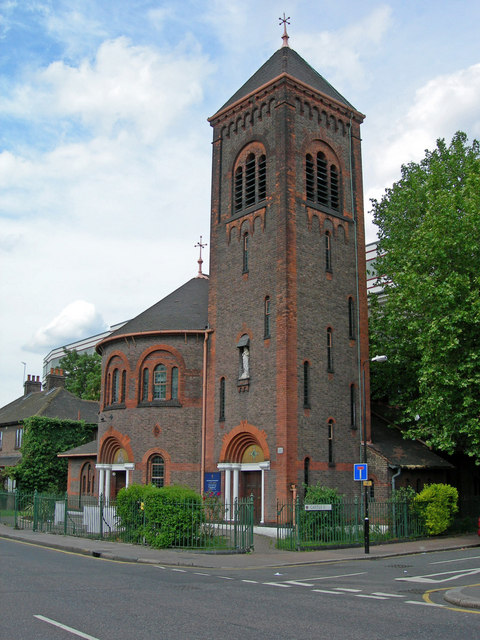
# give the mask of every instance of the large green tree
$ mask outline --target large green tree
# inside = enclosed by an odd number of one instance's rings
[[[22,458],[9,474],[17,480],[18,487],[22,490],[29,491],[36,489],[43,492],[62,492],[66,490],[68,462],[66,458],[58,458],[57,454],[86,443],[91,440],[96,426],[81,421],[63,420],[41,416],[34,416],[24,420],[23,425],[24,431],[21,450]]]
[[[407,436],[420,438],[433,447],[446,452],[463,451],[480,462],[480,149],[478,140],[469,145],[466,134],[457,132],[449,145],[439,139],[434,151],[427,151],[423,161],[402,166],[401,179],[388,190],[380,201],[373,201],[374,222],[379,226],[379,258],[377,262],[378,275],[383,276],[385,298],[372,300],[370,327],[372,353],[388,354],[388,362],[380,367],[372,367],[372,397],[388,399],[388,404],[396,409],[396,418],[402,425]]]
[[[69,350],[65,349],[65,355],[60,361],[60,365],[65,372],[66,378],[65,387],[73,394],[83,399],[90,400],[100,400],[101,378],[101,357],[97,354],[80,354],[75,350]]]

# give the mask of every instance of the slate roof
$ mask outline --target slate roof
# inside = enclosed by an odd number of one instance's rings
[[[97,452],[98,444],[97,440],[92,440],[92,441],[58,454],[56,455],[59,457],[73,457],[77,456],[82,457],[97,456]]]
[[[193,278],[186,283],[142,313],[135,317],[105,339],[100,344],[124,335],[160,331],[177,331],[204,330],[208,324],[208,291],[209,281],[205,278]]]
[[[239,100],[254,92],[263,85],[267,84],[282,74],[286,73],[317,91],[332,98],[351,109],[356,110],[342,95],[295,51],[289,47],[282,47],[273,54],[221,108],[217,113],[219,113]]]
[[[65,389],[60,387],[46,391],[34,392],[16,399],[0,409],[0,426],[20,423],[25,419],[34,416],[42,416],[61,419],[82,420],[88,423],[96,424],[98,420],[99,403],[95,401],[82,400]]]
[[[390,426],[379,416],[372,413],[372,442],[369,447],[384,457],[392,466],[411,469],[452,469],[453,465],[439,456],[422,443],[415,440],[407,440],[403,438],[400,429],[394,426]]]

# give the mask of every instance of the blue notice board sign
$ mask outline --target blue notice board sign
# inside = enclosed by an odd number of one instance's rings
[[[356,463],[358,464],[354,464],[354,480],[357,481],[363,481],[368,480],[368,467],[367,463]]]
[[[206,472],[204,475],[204,489],[206,493],[211,492],[219,496],[221,492],[221,472]]]

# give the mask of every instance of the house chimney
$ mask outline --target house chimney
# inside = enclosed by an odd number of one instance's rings
[[[31,393],[40,392],[42,389],[42,385],[39,376],[32,375],[28,374],[27,379],[24,383],[24,397]]]
[[[66,377],[64,373],[63,369],[55,368],[56,369],[51,368],[49,373],[46,377],[46,390],[48,391],[54,388],[65,388],[65,383]]]

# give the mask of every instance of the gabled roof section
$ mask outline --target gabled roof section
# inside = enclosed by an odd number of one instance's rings
[[[87,443],[57,454],[57,457],[97,457],[97,453],[98,443],[96,439]]]
[[[206,329],[208,324],[208,291],[209,281],[205,278],[193,278],[186,283],[151,307],[128,322],[100,343],[109,342],[113,339],[126,335],[162,331],[202,331]]]
[[[409,469],[450,469],[454,466],[432,451],[425,445],[419,441],[415,440],[407,440],[403,438],[400,429],[392,425],[388,427],[386,421],[381,417],[372,413],[372,442],[368,447],[377,452],[385,458],[391,466]]]
[[[83,400],[63,388],[55,388],[48,391],[33,392],[26,396],[22,396],[0,409],[0,426],[7,424],[19,424],[27,418],[34,416],[43,416],[53,418],[73,420],[81,420],[91,424],[96,424],[98,420],[99,402]]]
[[[221,108],[210,120],[223,110],[249,95],[283,74],[289,75],[315,90],[333,99],[351,109],[356,110],[349,102],[295,51],[289,47],[282,47],[273,54],[270,59],[261,66],[251,77]]]

